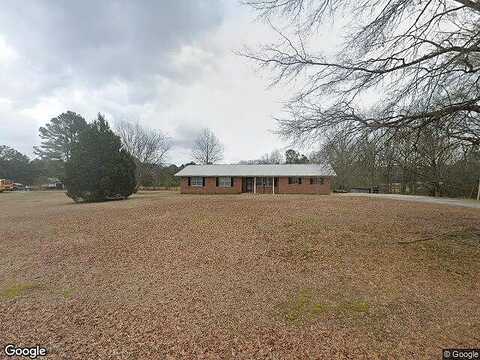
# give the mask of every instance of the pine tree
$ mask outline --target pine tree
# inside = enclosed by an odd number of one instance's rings
[[[42,140],[40,147],[34,147],[34,153],[43,159],[52,160],[67,161],[70,159],[72,148],[77,141],[79,133],[88,126],[84,118],[74,112],[68,111],[53,118],[43,127],[39,127],[39,135]]]
[[[100,113],[97,119],[90,124],[79,134],[78,143],[73,146],[70,160],[66,164],[66,173],[65,184],[67,188],[67,195],[76,202],[85,201],[89,202],[96,201],[104,201],[114,199],[125,199],[135,191],[136,184],[135,177],[135,164],[132,156],[123,149],[120,138],[113,133],[104,117]]]

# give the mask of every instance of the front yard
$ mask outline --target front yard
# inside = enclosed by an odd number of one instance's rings
[[[62,192],[0,193],[0,354],[7,343],[28,346],[40,345],[49,349],[47,359],[101,359],[208,358],[409,358],[440,358],[442,348],[480,346],[480,211],[473,209],[381,199],[298,195],[236,195],[200,196],[163,192],[140,193],[129,200],[95,204],[73,204]]]

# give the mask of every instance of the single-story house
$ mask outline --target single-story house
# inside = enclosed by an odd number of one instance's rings
[[[181,177],[180,188],[181,193],[202,194],[221,194],[260,193],[285,194],[289,193],[308,194],[331,194],[331,183],[335,173],[328,167],[317,164],[279,164],[277,165],[189,165],[174,175]]]

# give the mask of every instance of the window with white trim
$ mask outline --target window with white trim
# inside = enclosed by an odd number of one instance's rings
[[[191,186],[198,187],[203,187],[203,177],[191,177]]]
[[[219,177],[218,180],[218,186],[221,187],[227,188],[228,187],[232,187],[232,178],[230,177]]]

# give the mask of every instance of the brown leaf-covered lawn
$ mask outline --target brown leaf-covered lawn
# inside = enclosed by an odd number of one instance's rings
[[[377,199],[302,195],[240,195],[198,196],[164,192],[138,194],[128,200],[94,204],[74,204],[62,192],[0,193],[0,358],[7,343],[25,346],[44,345],[49,351],[48,359],[270,358],[331,358],[335,359],[440,358],[442,347],[480,347],[480,211],[475,209]]]

